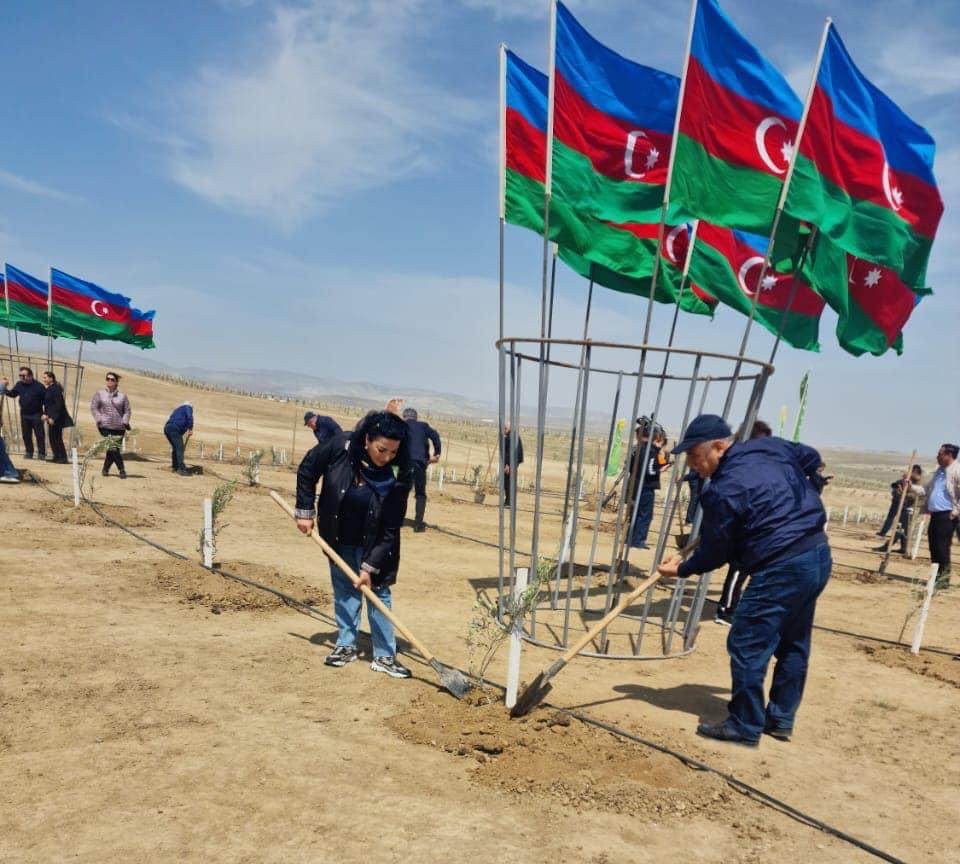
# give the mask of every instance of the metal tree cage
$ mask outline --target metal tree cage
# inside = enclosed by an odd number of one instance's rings
[[[652,454],[653,434],[641,443],[632,430],[642,409],[652,431],[660,426],[677,436],[695,414],[710,410],[727,417],[739,415],[752,426],[773,365],[743,356],[651,344],[622,344],[588,340],[506,337],[497,342],[499,357],[501,430],[509,423],[509,443],[501,439],[501,481],[506,475],[513,507],[505,505],[505,485],[500,481],[498,603],[501,624],[515,589],[517,568],[527,567],[532,581],[540,570],[542,590],[524,625],[523,638],[533,644],[562,651],[617,603],[630,586],[626,580],[638,567],[651,574],[664,557],[681,500],[684,457],[674,460],[655,511],[651,533],[651,549],[633,549],[629,541],[644,482],[632,465],[646,465]],[[581,654],[605,659],[650,660],[683,656],[693,651],[710,581],[710,574],[653,585]],[[535,475],[521,501],[517,497],[517,445],[520,434],[524,375],[536,374],[537,418],[525,431],[536,438]],[[550,390],[575,393],[569,429],[559,433],[546,408]],[[626,419],[628,442],[622,470],[610,465],[619,418]],[[699,532],[699,511],[686,529],[682,519],[679,533],[694,536]],[[544,459],[550,445],[559,450],[560,468]],[[632,409],[624,401],[624,387],[634,381]],[[710,403],[722,396],[722,409]]]

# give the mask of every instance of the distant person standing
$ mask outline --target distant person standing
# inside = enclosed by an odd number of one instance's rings
[[[891,508],[895,519],[897,509],[900,509],[900,516],[893,542],[900,544],[900,554],[907,554],[907,539],[911,520],[917,503],[923,497],[925,490],[922,484],[923,476],[922,466],[914,464],[909,475],[905,475],[891,484],[892,503]],[[885,542],[874,548],[875,552],[886,552],[887,543]],[[903,507],[899,508],[901,497],[903,497]],[[892,526],[893,517],[889,521]]]
[[[402,417],[408,428],[408,445],[411,461],[415,501],[414,531],[418,533],[425,531],[424,515],[427,501],[426,488],[426,466],[439,460],[441,452],[441,440],[437,431],[427,423],[418,419],[417,411],[412,408],[405,408],[402,413]]]
[[[7,377],[0,379],[0,394],[19,399],[21,426],[25,458],[33,460],[34,456],[34,438],[36,441],[36,455],[42,461],[46,456],[46,442],[42,417],[45,387],[33,377],[33,372],[29,367],[23,366],[19,368],[18,381],[12,388]]]
[[[318,414],[312,411],[307,411],[304,415],[304,425],[310,428],[313,432],[318,443],[322,445],[331,438],[336,435],[342,434],[342,429],[336,421],[331,417]]]
[[[90,408],[96,426],[102,436],[118,436],[122,438],[130,428],[131,412],[130,403],[126,395],[119,390],[120,375],[111,371],[105,375],[105,387],[97,391],[92,397]],[[116,464],[121,479],[126,479],[126,475],[123,457],[119,447],[107,450],[101,474],[106,477],[112,464]]]
[[[51,371],[45,371],[42,377],[45,390],[42,419],[48,428],[48,434],[53,454],[52,462],[60,464],[67,464],[68,460],[63,439],[63,429],[75,425],[67,410],[63,388],[57,381],[55,374]]]
[[[951,571],[951,545],[954,532],[960,520],[960,464],[957,460],[960,449],[957,445],[944,443],[940,448],[937,455],[938,468],[926,486],[926,509],[930,516],[928,535],[931,561],[939,565],[936,587],[941,590],[949,588]]]
[[[194,419],[192,403],[184,402],[173,411],[166,422],[163,431],[171,446],[172,452],[172,471],[181,476],[190,476],[184,461],[184,454],[186,445],[193,433]]]
[[[639,502],[636,509],[636,515],[630,536],[630,547],[644,549],[649,548],[646,541],[652,519],[656,492],[660,487],[660,474],[662,467],[660,447],[650,440],[651,433],[655,441],[660,433],[659,427],[651,430],[651,421],[646,417],[642,417],[637,420],[636,434],[637,442],[631,459],[628,476],[632,479],[636,477],[636,487],[633,491],[631,505],[637,498],[639,489]],[[638,460],[642,460],[647,450],[648,441],[650,448],[646,464],[641,472],[636,466]]]
[[[504,467],[502,478],[504,493],[504,507],[512,507],[511,494],[511,427],[509,422],[505,422],[503,428],[503,437],[500,443],[501,455]],[[516,448],[513,452],[513,462],[517,470],[524,460],[523,444],[518,431],[516,438]]]

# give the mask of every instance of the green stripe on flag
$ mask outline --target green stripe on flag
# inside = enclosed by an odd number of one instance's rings
[[[51,323],[54,336],[67,336],[71,338],[87,338],[123,341],[129,330],[125,323],[106,320],[97,316],[84,313],[62,306],[53,306],[51,317]]]
[[[798,219],[809,221],[818,227],[821,233],[854,256],[886,266],[897,272],[905,284],[912,286],[915,293],[931,293],[925,288],[926,266],[933,240],[916,233],[890,209],[869,201],[854,199],[844,190],[821,175],[813,162],[799,153],[784,210]]]
[[[718,226],[734,228],[768,236],[782,186],[781,181],[769,174],[725,162],[709,153],[696,141],[683,134],[678,134],[671,188],[671,203],[689,219],[698,218]]]

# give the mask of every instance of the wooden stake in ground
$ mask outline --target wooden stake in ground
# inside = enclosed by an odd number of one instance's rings
[[[295,412],[293,424],[292,441],[290,453],[290,460],[292,461],[294,457],[297,431],[299,423],[298,424],[299,417],[298,412],[295,408]]]
[[[471,689],[471,685],[464,674],[459,670],[441,662],[417,639],[392,610],[388,608],[372,590],[361,582],[356,573],[318,533],[315,527],[311,538],[351,581],[356,589],[362,593],[368,604],[372,605],[391,622],[398,632],[406,638],[435,671],[442,686],[458,699],[462,698]],[[291,518],[296,519],[293,508],[279,495],[271,489],[270,496]]]
[[[204,524],[203,539],[203,563],[205,567],[212,568],[213,564],[214,536],[213,533],[213,514],[212,516],[213,504],[212,499],[208,498],[203,501]]]
[[[505,695],[505,704],[508,709],[512,709],[516,705],[519,682],[523,627],[522,617],[518,615],[514,621],[510,637],[506,688]],[[516,573],[514,591],[514,597],[518,604],[523,592],[527,589],[529,568],[517,568]]]
[[[911,647],[911,653],[915,655],[919,655],[925,625],[931,602],[935,589],[935,585],[939,570],[939,565],[934,562],[931,567],[926,586],[925,596],[921,608],[919,618],[914,631]]]
[[[917,451],[913,450],[904,474],[905,480],[898,505],[895,517],[891,527],[891,533],[887,540],[884,556],[878,572],[881,576],[885,575],[891,552],[893,541],[896,535],[908,490],[911,484],[911,470],[917,455]],[[908,538],[904,538],[906,543]]]
[[[74,503],[74,507],[79,507],[81,497],[80,474],[79,469],[78,450],[74,446],[71,450],[72,472]]]

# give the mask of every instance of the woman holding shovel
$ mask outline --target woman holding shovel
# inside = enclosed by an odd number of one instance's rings
[[[386,411],[370,412],[351,433],[339,434],[308,452],[298,468],[296,514],[298,527],[305,535],[313,532],[315,515],[319,534],[358,575],[361,583],[371,588],[385,605],[391,609],[391,586],[396,582],[400,553],[400,528],[404,518],[411,477],[406,425],[400,417]],[[359,658],[356,643],[361,614],[362,594],[340,568],[330,561],[338,635],[336,646],[324,663],[338,669]],[[375,607],[367,605],[373,645],[372,670],[398,678],[409,678],[411,672],[396,660],[396,642],[392,624]],[[315,510],[317,483],[322,479],[322,487]]]

